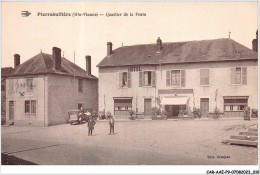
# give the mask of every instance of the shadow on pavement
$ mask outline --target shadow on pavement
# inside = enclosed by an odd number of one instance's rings
[[[11,155],[3,154],[2,152],[1,157],[1,164],[4,165],[37,165],[37,164],[32,162],[21,159]]]

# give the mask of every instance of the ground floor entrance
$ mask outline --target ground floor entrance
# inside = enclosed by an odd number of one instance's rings
[[[147,98],[148,99],[144,99],[144,115],[147,116],[151,115],[151,114],[152,106],[151,108],[152,104],[150,97],[149,99]]]
[[[14,101],[9,101],[9,120],[12,121],[14,120]]]
[[[184,113],[184,112],[186,109],[186,105],[165,105],[165,110],[166,110],[168,114],[168,118],[177,118],[180,113]]]

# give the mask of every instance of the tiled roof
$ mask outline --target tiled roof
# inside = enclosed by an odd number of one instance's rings
[[[123,46],[114,50],[111,56],[107,56],[96,66],[99,67],[120,66],[152,64],[160,64],[181,63],[185,63],[208,62],[215,61],[238,60],[253,59],[257,59],[257,53],[250,49],[242,45],[231,39],[224,39],[207,40],[197,41],[178,42],[170,43],[162,43],[162,49],[160,54],[156,53],[157,51],[157,45],[155,44],[138,45],[130,46]]]
[[[74,75],[78,77],[86,78],[91,79],[96,79],[98,78],[92,75],[87,75],[86,71],[81,68],[68,60],[67,59],[62,57],[61,60],[61,71],[56,71],[53,67],[53,59],[52,55],[43,53],[40,53],[15,68],[11,76],[29,75],[40,74],[52,73],[57,74],[73,76]]]
[[[5,68],[1,68],[1,76],[4,77],[10,75],[14,69],[11,67],[3,67]]]

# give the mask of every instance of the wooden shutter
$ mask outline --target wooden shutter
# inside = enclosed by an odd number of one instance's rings
[[[210,69],[209,70],[209,85],[213,85],[214,81],[214,72],[212,68]]]
[[[236,72],[236,68],[230,68],[230,84],[236,84],[236,75],[235,77]]]
[[[242,67],[242,83],[243,85],[247,85],[247,67]]]
[[[171,71],[166,71],[166,86],[170,86],[171,82],[171,76],[170,75]]]
[[[128,72],[127,75],[128,88],[131,88],[131,72]]]
[[[123,87],[123,72],[119,72],[119,87]]]
[[[184,87],[185,87],[185,70],[181,70],[181,86]]]
[[[155,71],[152,71],[151,73],[151,77],[152,81],[151,82],[152,86],[156,86],[156,76]]]
[[[143,72],[139,72],[139,87],[142,87],[143,85]]]

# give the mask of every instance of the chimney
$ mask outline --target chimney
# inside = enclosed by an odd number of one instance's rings
[[[256,32],[256,39],[253,39],[252,44],[252,50],[256,52],[258,52],[258,29]]]
[[[161,41],[160,37],[158,37],[157,42],[157,52],[161,52],[162,44],[162,39]]]
[[[112,53],[112,42],[107,42],[107,56],[110,56]]]
[[[20,55],[18,54],[14,54],[14,68],[15,68],[20,65]]]
[[[61,70],[61,49],[56,47],[52,47],[54,48],[52,49],[53,51],[53,55],[52,53],[53,59],[53,68],[56,70]]]
[[[91,75],[91,56],[88,55],[84,58],[86,58],[86,69],[87,75]]]

